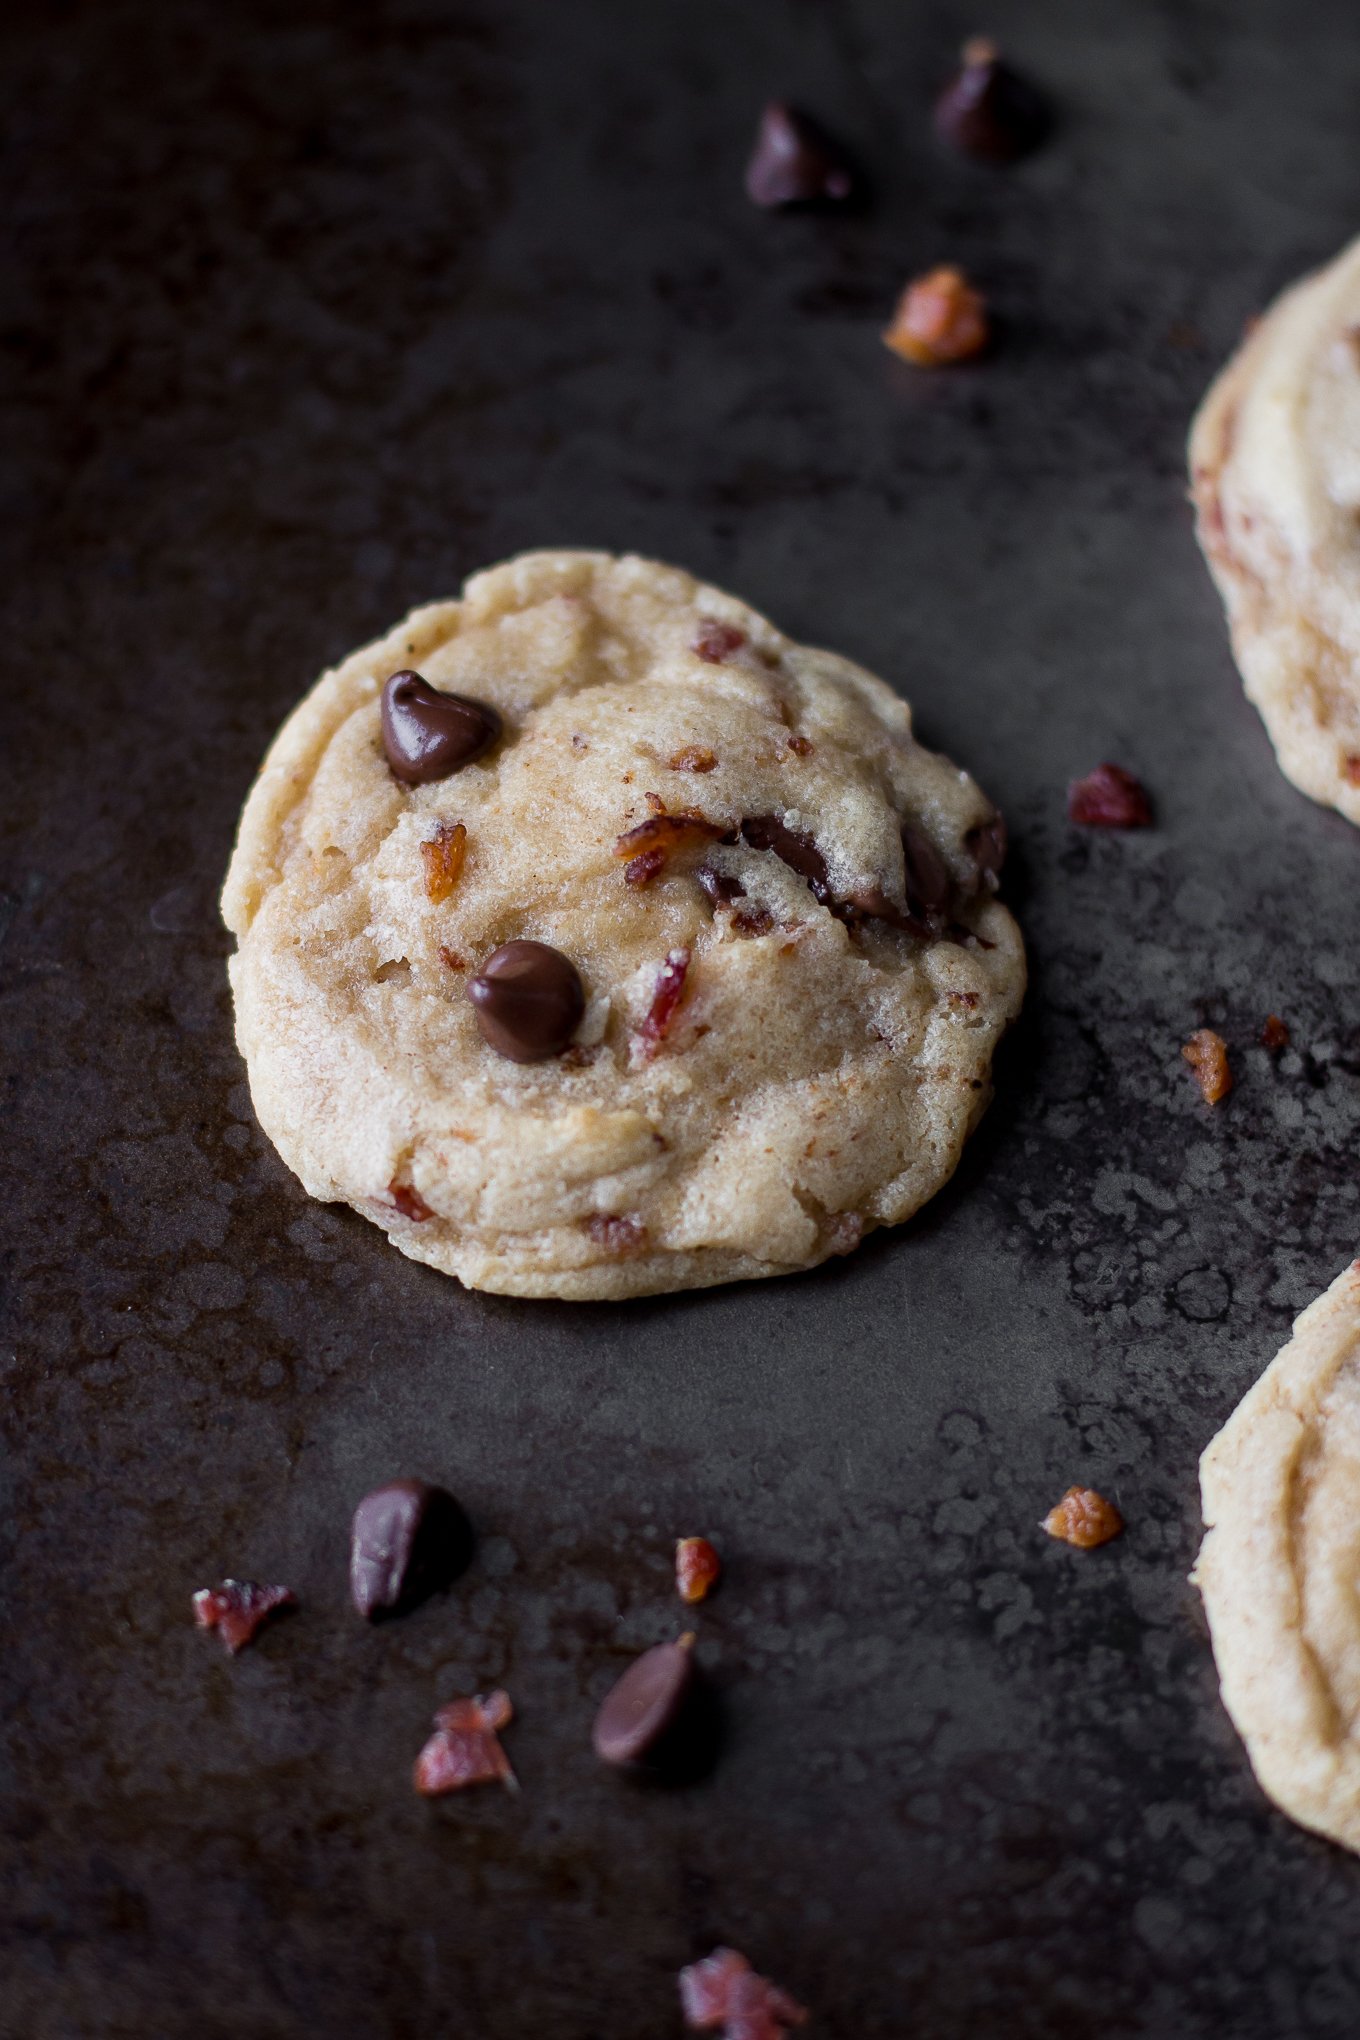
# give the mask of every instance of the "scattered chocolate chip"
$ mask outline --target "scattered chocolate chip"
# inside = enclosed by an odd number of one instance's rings
[[[735,876],[717,870],[709,866],[701,865],[695,871],[695,876],[702,889],[715,907],[745,896],[745,888]]]
[[[969,284],[959,268],[944,264],[911,281],[899,297],[891,322],[881,337],[889,349],[916,366],[926,368],[948,365],[975,357],[986,348],[990,335],[984,297]]]
[[[708,746],[690,745],[673,755],[668,762],[671,770],[705,774],[715,769],[718,763],[717,755]]]
[[[806,881],[820,904],[835,907],[825,860],[811,835],[790,829],[777,814],[744,817],[738,832],[751,849],[772,851],[787,865]]]
[[[706,663],[721,664],[747,644],[746,633],[733,626],[707,620],[702,623],[692,647],[694,653]]]
[[[677,1541],[675,1552],[675,1569],[677,1590],[682,1601],[688,1604],[696,1604],[704,1600],[717,1583],[722,1571],[721,1558],[710,1541],[701,1537],[688,1537]]]
[[[1288,1046],[1290,1039],[1290,1032],[1288,1027],[1278,1015],[1270,1014],[1261,1028],[1260,1039],[1261,1045],[1273,1054],[1278,1054]]]
[[[1117,1508],[1094,1490],[1074,1486],[1069,1488],[1040,1525],[1050,1536],[1083,1549],[1094,1548],[1118,1536],[1124,1527],[1124,1520]]]
[[[693,1656],[693,1634],[687,1634],[677,1642],[657,1645],[638,1657],[608,1693],[596,1716],[593,1732],[593,1748],[602,1760],[616,1766],[668,1769],[673,1748],[686,1729],[688,1711],[697,1694],[698,1681]]]
[[[773,915],[762,905],[756,904],[749,907],[739,908],[732,914],[731,925],[733,932],[744,937],[752,938],[767,934],[774,926]]]
[[[1216,1105],[1233,1089],[1233,1082],[1226,1045],[1221,1036],[1211,1029],[1200,1029],[1182,1046],[1181,1055],[1191,1067],[1206,1103]]]
[[[942,854],[925,832],[910,822],[901,829],[906,894],[909,905],[919,914],[925,916],[945,906],[950,895],[950,873]]]
[[[442,904],[451,896],[465,863],[467,844],[467,829],[462,822],[449,823],[441,820],[436,827],[435,834],[420,845],[426,895],[432,904]]]
[[[531,1062],[554,1056],[566,1047],[584,1012],[585,998],[580,978],[572,962],[559,951],[538,941],[519,939],[503,945],[485,960],[479,973],[467,983],[467,995],[474,1005],[478,1027],[489,1046],[505,1057],[518,1062]]]
[[[1006,859],[1008,843],[1006,825],[1003,816],[997,811],[987,822],[975,825],[964,834],[964,846],[975,865],[979,887],[995,892]]]
[[[918,915],[897,905],[879,884],[863,884],[852,889],[843,903],[832,903],[831,910],[847,921],[853,930],[865,919],[877,919],[920,939],[929,939],[941,933],[941,925],[933,915]]]
[[[724,2040],[779,2040],[782,2033],[808,2022],[808,2010],[753,1970],[747,1958],[731,1948],[719,1948],[707,1957],[681,1971],[678,1979],[683,2019],[691,2031],[720,2033]]]
[[[1106,762],[1099,765],[1084,778],[1072,782],[1068,788],[1068,819],[1081,826],[1127,829],[1151,826],[1153,819],[1150,798],[1141,783],[1130,773],[1116,764]]]
[[[658,973],[648,1011],[632,1037],[633,1057],[640,1062],[651,1061],[667,1037],[684,995],[691,952],[686,948],[678,948],[669,952]]]
[[[415,1222],[424,1222],[435,1216],[434,1212],[411,1184],[393,1180],[388,1185],[388,1196],[399,1213],[408,1220]]]
[[[416,672],[407,669],[393,674],[383,688],[381,707],[382,737],[387,760],[395,776],[405,784],[416,785],[441,780],[484,754],[501,735],[502,723],[498,712],[488,704],[435,689]]]
[[[350,1587],[356,1610],[370,1620],[409,1610],[457,1577],[470,1558],[472,1537],[469,1521],[455,1498],[446,1489],[411,1477],[388,1482],[363,1497],[354,1513],[351,1532]]]
[[[584,1229],[590,1238],[607,1252],[616,1255],[626,1255],[644,1250],[649,1244],[648,1229],[642,1221],[626,1215],[594,1213],[584,1221]]]
[[[228,1652],[234,1655],[252,1640],[262,1625],[278,1612],[298,1606],[293,1590],[279,1585],[266,1585],[227,1578],[217,1588],[206,1588],[193,1593],[192,1604],[196,1624],[201,1628],[217,1630]]]
[[[1001,59],[995,43],[977,36],[963,46],[961,69],[937,98],[934,119],[939,136],[964,153],[977,158],[998,162],[1014,160],[1037,146],[1047,132],[1052,117],[1045,96]]]
[[[479,1783],[500,1780],[511,1790],[519,1789],[514,1773],[499,1743],[498,1732],[514,1718],[512,1705],[506,1692],[497,1690],[488,1695],[456,1700],[440,1708],[434,1716],[435,1731],[420,1751],[414,1766],[414,1786],[422,1796],[440,1796]]]
[[[857,174],[854,164],[838,143],[811,117],[783,103],[771,101],[762,114],[753,151],[746,172],[746,193],[755,204],[768,209],[795,205],[845,202],[856,196]]]

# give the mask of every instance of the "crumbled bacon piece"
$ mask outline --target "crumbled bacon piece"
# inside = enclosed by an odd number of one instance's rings
[[[633,1036],[633,1054],[635,1060],[644,1062],[652,1059],[665,1040],[684,995],[690,959],[689,948],[678,948],[669,952],[657,976],[649,1009]]]
[[[513,1707],[505,1691],[497,1690],[488,1695],[456,1700],[440,1708],[434,1716],[435,1731],[422,1748],[414,1764],[414,1789],[425,1797],[443,1795],[477,1783],[501,1780],[511,1790],[517,1789],[517,1782],[496,1733],[513,1719]]]
[[[677,1590],[682,1601],[689,1604],[701,1602],[718,1582],[722,1569],[720,1556],[709,1540],[701,1537],[689,1537],[676,1541],[675,1566]]]
[[[719,762],[716,755],[708,746],[690,745],[675,753],[668,762],[670,770],[705,774],[714,770]]]
[[[738,628],[713,621],[704,621],[691,647],[698,657],[708,663],[721,664],[746,644],[746,634]]]
[[[217,1588],[205,1588],[194,1593],[191,1604],[198,1627],[217,1630],[227,1651],[234,1655],[253,1639],[260,1627],[277,1611],[298,1606],[296,1597],[290,1588],[227,1578]]]
[[[1096,1548],[1120,1534],[1124,1527],[1124,1520],[1116,1507],[1094,1490],[1074,1486],[1069,1488],[1040,1525],[1051,1537],[1084,1549]]]
[[[1080,826],[1125,829],[1151,826],[1153,818],[1150,800],[1145,789],[1134,776],[1116,764],[1104,762],[1084,778],[1070,783],[1068,791],[1068,818]]]
[[[441,821],[437,826],[435,835],[420,844],[426,894],[431,904],[442,904],[452,894],[465,863],[467,844],[467,828],[462,822],[449,823]]]
[[[897,303],[891,323],[882,336],[887,347],[916,366],[929,367],[957,362],[980,354],[990,338],[984,298],[968,284],[960,269],[946,264],[910,282]]]
[[[722,837],[727,832],[723,825],[711,822],[695,809],[690,808],[671,813],[653,811],[648,819],[619,837],[614,844],[614,857],[627,860],[625,880],[635,886],[646,886],[676,854]]]
[[[781,2040],[784,2033],[807,2022],[807,2009],[753,1970],[748,1960],[734,1949],[720,1948],[708,1957],[682,1970],[678,1979],[682,2011],[688,2029],[698,2032],[721,2031],[724,2040]]]
[[[694,874],[701,888],[714,906],[729,904],[736,899],[745,897],[745,887],[734,875],[719,871],[708,865],[699,865]]]
[[[757,904],[737,908],[731,916],[731,927],[735,933],[752,938],[768,933],[774,925],[773,916],[763,905]]]
[[[1344,759],[1343,769],[1346,780],[1353,786],[1360,786],[1360,754],[1347,754]]]
[[[1233,1078],[1229,1064],[1226,1045],[1221,1036],[1211,1029],[1200,1029],[1182,1046],[1181,1054],[1193,1070],[1205,1102],[1214,1106],[1233,1089]]]
[[[431,1219],[435,1214],[413,1186],[395,1179],[388,1185],[388,1195],[400,1214],[411,1221],[422,1222]]]
[[[804,758],[813,754],[815,746],[812,740],[801,734],[796,732],[789,735],[786,741],[788,750],[796,756]]]
[[[439,945],[438,954],[441,962],[448,968],[455,971],[464,971],[467,967],[467,959],[457,952],[443,945]]]
[[[608,1252],[621,1255],[640,1251],[649,1244],[648,1229],[643,1222],[628,1215],[593,1213],[584,1222],[584,1229],[593,1241]]]
[[[1272,1014],[1267,1017],[1262,1027],[1260,1037],[1261,1045],[1273,1054],[1283,1051],[1289,1045],[1290,1035],[1288,1026],[1279,1016]]]

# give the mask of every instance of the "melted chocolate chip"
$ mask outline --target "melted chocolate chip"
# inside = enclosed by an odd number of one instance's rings
[[[595,1753],[606,1763],[631,1768],[670,1770],[676,1750],[682,1745],[699,1692],[699,1682],[693,1658],[691,1634],[676,1642],[656,1646],[640,1655],[610,1690],[599,1710],[592,1730]]]
[[[696,868],[694,875],[705,894],[713,905],[729,904],[736,899],[745,897],[745,888],[736,877],[706,865],[702,865]]]
[[[950,874],[943,857],[931,839],[920,829],[909,823],[903,826],[901,833],[904,862],[905,889],[909,906],[926,916],[946,905],[950,890]]]
[[[752,849],[772,851],[808,883],[816,899],[834,911],[835,905],[829,881],[825,859],[811,836],[789,828],[777,815],[766,815],[743,818],[738,833]]]
[[[967,155],[996,162],[1010,161],[1028,152],[1043,139],[1052,118],[1045,97],[1001,59],[995,45],[981,36],[964,45],[962,67],[936,101],[935,126],[942,138]]]
[[[370,1620],[411,1609],[437,1589],[448,1586],[468,1562],[472,1541],[470,1525],[460,1505],[447,1490],[410,1477],[389,1482],[366,1495],[353,1514],[349,1585],[358,1612]]]
[[[995,892],[1007,853],[1007,833],[1004,819],[998,811],[986,822],[967,830],[964,839],[965,847],[975,863],[979,884]]]
[[[405,784],[416,785],[441,780],[484,754],[502,733],[499,713],[488,704],[435,689],[416,672],[405,669],[392,675],[384,685],[381,707],[383,746],[392,773]]]
[[[746,190],[753,203],[765,208],[821,203],[842,203],[855,197],[858,180],[854,164],[838,143],[812,118],[780,102],[772,102],[764,109],[746,174]]]
[[[584,1011],[585,999],[580,977],[569,959],[556,949],[539,942],[520,939],[505,944],[484,961],[480,972],[467,984],[467,995],[475,1007],[477,1024],[488,1045],[507,1058],[521,1063],[553,1057],[567,1047]]]

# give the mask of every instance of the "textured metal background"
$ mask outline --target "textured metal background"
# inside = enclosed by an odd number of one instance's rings
[[[1239,689],[1183,499],[1182,440],[1195,400],[1250,309],[1357,228],[1360,49],[1350,0],[994,3],[988,19],[1063,108],[1047,151],[1009,173],[963,165],[933,143],[924,108],[973,16],[954,4],[492,0],[359,6],[11,0],[4,19],[3,970],[5,1279],[0,2032],[26,2040],[451,2034],[477,2040],[648,2040],[675,2031],[674,1970],[723,1937],[817,2008],[819,2034],[964,2040],[1284,2040],[1360,2029],[1360,1866],[1267,1809],[1219,1706],[1191,1566],[1199,1449],[1360,1240],[1360,837],[1289,790]],[[687,564],[900,684],[926,737],[968,764],[1009,815],[1034,987],[990,1116],[953,1185],[915,1225],[812,1277],[610,1310],[486,1300],[404,1261],[356,1217],[309,1203],[257,1133],[232,1040],[216,896],[242,796],[275,725],[321,667],[484,562],[542,543],[633,547]],[[722,1541],[731,1572],[699,1628],[731,1713],[725,1761],[707,1786],[666,1798],[625,1788],[590,1757],[592,1706],[629,1652],[677,1629],[669,1542],[697,1528]],[[345,1524],[367,1483],[406,1470],[449,1479],[481,1530],[478,1560],[450,1599],[372,1634],[346,1609]],[[862,151],[880,195],[862,219],[764,218],[740,193],[749,129],[771,91],[801,95]],[[994,361],[933,379],[899,366],[876,337],[903,275],[945,257],[977,273],[1006,323]],[[419,1804],[408,1771],[436,1699],[494,1681],[512,1690],[521,1793]],[[234,1664],[189,1625],[189,1591],[226,1570],[292,1582],[306,1607]],[[1062,819],[1065,780],[1108,755],[1146,776],[1161,825],[1125,839],[1077,835]],[[1093,1557],[1050,1545],[1035,1521],[1073,1479],[1116,1495],[1129,1533]],[[1218,1113],[1201,1106],[1177,1048],[1205,1017],[1232,1043],[1239,1087]],[[1251,1044],[1268,1009],[1295,1031],[1278,1068]]]

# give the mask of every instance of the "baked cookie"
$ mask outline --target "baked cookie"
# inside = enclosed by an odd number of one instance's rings
[[[1297,1319],[1292,1337],[1202,1456],[1201,1477],[1206,1535],[1194,1577],[1204,1597],[1225,1706],[1245,1742],[1258,1781],[1284,1811],[1304,1825],[1360,1851],[1360,1266],[1357,1260]]]
[[[477,1287],[526,1296],[616,1298],[796,1270],[849,1250],[872,1227],[905,1219],[947,1179],[988,1099],[991,1051],[1022,1000],[1025,961],[1017,925],[993,896],[1005,838],[998,815],[968,776],[913,741],[909,709],[884,684],[842,658],[796,645],[739,601],[656,562],[584,552],[541,552],[474,576],[461,599],[429,606],[322,678],[279,733],[245,808],[222,907],[239,946],[231,965],[239,1040],[262,1127],[314,1197],[350,1202],[406,1252]]]
[[[1190,435],[1190,466],[1200,544],[1226,605],[1234,650],[1248,694],[1265,719],[1281,768],[1300,790],[1360,824],[1360,244],[1358,240],[1330,265],[1287,290],[1251,330],[1205,398]]]

